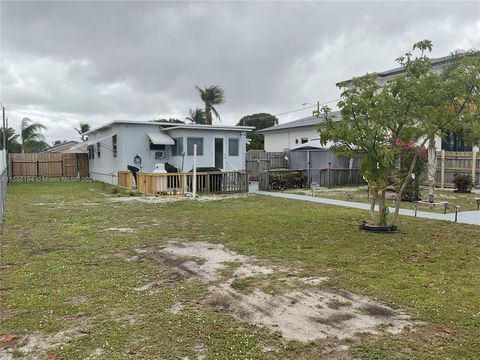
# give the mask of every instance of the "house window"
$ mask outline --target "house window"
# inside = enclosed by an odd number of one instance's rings
[[[163,159],[165,154],[164,151],[156,151],[155,154],[155,160],[158,160]]]
[[[454,132],[448,131],[450,132],[447,132],[442,140],[442,150],[449,151],[472,151],[472,146],[465,143],[464,136],[462,133],[458,132]]]
[[[303,144],[308,142],[308,138],[301,138],[301,143]]]
[[[92,145],[88,145],[87,150],[88,148],[88,158],[90,159],[94,159],[94,146]]]
[[[112,147],[113,157],[116,158],[117,158],[117,135],[113,135],[112,138]]]
[[[101,152],[101,144],[99,141],[97,144],[97,157],[100,158]]]
[[[298,144],[299,143],[298,139],[295,139],[295,144]]]
[[[235,138],[229,138],[228,145],[229,145],[228,150],[229,148],[229,156],[238,156],[239,154],[239,139]]]
[[[172,145],[172,156],[181,156],[183,152],[183,137],[178,137],[180,138],[174,138],[174,145]]]
[[[197,145],[197,154],[198,156],[202,156],[203,154],[203,138],[199,137],[188,137],[187,140],[187,155],[193,155],[194,149],[194,145]]]

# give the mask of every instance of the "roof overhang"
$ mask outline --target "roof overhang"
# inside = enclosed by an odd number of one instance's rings
[[[167,128],[164,130],[174,130],[178,129],[189,130],[207,130],[230,131],[238,131],[242,132],[247,131],[252,131],[256,128],[253,126],[239,126],[217,125],[210,125],[190,124],[186,124],[184,125],[179,125]]]
[[[174,145],[174,140],[168,135],[164,133],[160,132],[149,132],[148,131],[147,136],[152,144],[157,145]]]

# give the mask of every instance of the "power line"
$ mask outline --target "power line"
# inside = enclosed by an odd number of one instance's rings
[[[334,102],[341,100],[340,98],[332,100],[325,102],[320,102],[316,105],[312,105],[293,110],[281,113],[274,114],[270,116],[271,115],[259,117],[255,117],[255,119],[260,119],[269,118],[272,116],[276,116],[274,117],[285,115],[292,113],[301,111],[306,110],[311,108],[315,108],[319,106],[321,106]],[[251,115],[247,115],[246,118],[252,118]]]

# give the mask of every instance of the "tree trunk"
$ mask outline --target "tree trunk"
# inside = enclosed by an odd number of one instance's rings
[[[374,193],[373,191],[371,195],[372,197],[370,208],[370,214],[372,222],[372,223],[376,223],[375,214],[375,208],[376,200],[378,196],[378,192],[376,190]]]
[[[212,125],[212,114],[211,107],[208,103],[207,105],[206,103],[205,108],[206,124],[208,125]]]
[[[437,164],[436,149],[435,144],[435,140],[434,136],[429,137],[428,154],[428,177],[429,189],[428,200],[430,203],[434,203],[435,191],[435,180]]]
[[[403,184],[398,192],[397,196],[398,200],[395,203],[395,207],[393,216],[388,226],[392,226],[395,224],[398,219],[400,206],[401,205],[401,201],[404,192],[409,183],[412,179],[412,175],[418,158],[418,154],[416,154],[413,158],[409,168],[409,170]]]
[[[383,227],[386,226],[387,222],[387,213],[385,205],[386,192],[385,188],[382,188],[380,197],[379,198],[379,223],[378,225]]]

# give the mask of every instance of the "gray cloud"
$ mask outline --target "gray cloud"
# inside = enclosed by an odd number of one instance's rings
[[[194,3],[140,2],[1,2],[1,100],[9,109],[23,112],[8,112],[14,126],[26,113],[49,126],[49,138],[71,138],[75,136],[72,127],[81,120],[97,125],[113,119],[124,118],[143,120],[161,116],[185,117],[189,108],[202,105],[193,86],[220,85],[226,91],[227,103],[219,108],[224,123],[236,123],[241,116],[254,112],[278,113],[300,107],[303,102],[335,100],[340,94],[334,83],[349,77],[396,66],[394,59],[409,49],[413,42],[426,38],[433,40],[435,47],[432,56],[443,56],[456,49],[480,48],[480,6],[478,2],[280,2],[256,3],[236,2]],[[308,110],[282,117],[281,122],[308,115]]]

